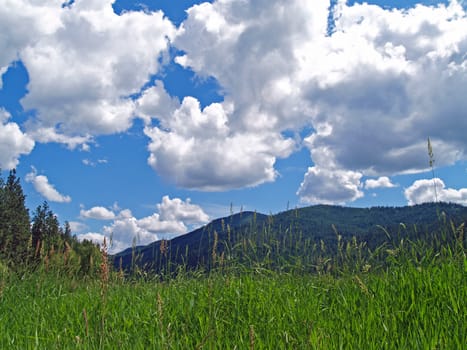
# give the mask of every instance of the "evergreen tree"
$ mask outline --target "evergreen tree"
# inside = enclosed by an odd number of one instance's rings
[[[34,257],[38,259],[40,258],[40,254],[46,237],[47,223],[46,225],[48,207],[48,203],[44,201],[43,205],[39,205],[34,213],[33,218],[33,222],[31,230],[32,236],[32,247],[34,251]]]
[[[68,221],[65,221],[64,228],[63,226],[62,233],[63,239],[68,242],[71,242],[72,238],[73,240],[72,233],[72,232],[70,224]]]
[[[61,230],[57,216],[49,209],[47,213],[46,220],[46,241],[49,249],[50,250],[53,246],[56,250],[62,242],[61,241]]]
[[[84,275],[90,275],[94,274],[98,271],[99,263],[101,260],[102,256],[100,252],[99,246],[89,240],[85,239],[79,242],[74,240],[73,248],[79,257],[79,272]]]
[[[29,212],[25,205],[25,197],[15,170],[11,170],[6,181],[0,176],[0,262],[6,263],[12,267],[20,267],[29,262],[31,258],[39,262],[43,255],[48,254],[50,259],[56,263],[67,261],[70,254],[78,259],[77,264],[79,271],[85,274],[92,273],[100,256],[99,248],[90,241],[81,242],[73,235],[68,221],[61,228],[57,216],[53,213],[46,201],[37,207],[34,213],[32,225],[30,221]],[[66,254],[66,259],[58,254]],[[51,254],[54,250],[57,254]]]
[[[16,170],[12,169],[9,174],[6,183],[2,179],[1,183],[0,200],[0,253],[2,258],[6,259],[12,264],[20,264],[27,261],[30,235],[30,223],[29,212],[25,205],[25,196],[20,184],[20,180],[16,175]]]
[[[46,254],[51,249],[57,250],[63,242],[63,234],[56,216],[52,211],[45,200],[44,203],[36,208],[33,218],[33,223],[31,231],[32,235],[32,245],[35,252],[34,255],[38,259],[40,251],[45,251]]]

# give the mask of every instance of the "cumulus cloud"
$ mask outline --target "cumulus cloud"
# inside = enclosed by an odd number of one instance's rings
[[[201,110],[198,102],[192,98],[185,98],[180,106],[171,116],[161,119],[161,127],[147,129],[146,134],[151,138],[149,163],[159,173],[183,187],[209,191],[216,191],[253,186],[272,181],[278,176],[274,166],[277,159],[288,157],[297,147],[295,140],[284,136],[283,130],[293,125],[292,121],[302,114],[294,85],[290,78],[294,64],[292,47],[308,35],[323,34],[322,27],[327,21],[327,4],[313,2],[313,8],[302,8],[298,2],[287,3],[287,8],[282,4],[260,1],[249,3],[219,1],[197,5],[188,10],[188,18],[183,24],[173,44],[187,53],[175,59],[178,63],[193,70],[200,76],[212,76],[216,78],[226,95],[223,103],[214,103]]]
[[[18,125],[13,122],[7,122],[12,116],[4,109],[0,107],[0,168],[9,169],[15,168],[19,162],[19,157],[22,155],[27,155],[33,150],[35,143],[33,139],[26,133],[23,133]]]
[[[127,209],[122,210],[116,205],[114,205],[114,210],[120,210],[117,216],[114,211],[103,207],[94,207],[88,210],[81,210],[81,216],[86,219],[91,218],[105,220],[114,220],[111,224],[104,226],[101,233],[87,233],[77,236],[81,239],[89,239],[100,244],[103,242],[103,238],[107,236],[108,242],[112,242],[109,252],[115,253],[129,247],[133,244],[142,245],[148,244],[161,238],[167,236],[171,237],[185,233],[191,228],[209,222],[209,217],[200,206],[191,203],[190,199],[182,200],[178,198],[171,199],[169,196],[164,196],[161,203],[156,205],[157,212],[149,216],[138,219],[132,215],[131,211]]]
[[[217,191],[256,185],[274,180],[277,175],[274,166],[277,157],[286,157],[294,150],[294,141],[284,138],[278,133],[265,130],[251,130],[237,131],[229,125],[234,108],[228,103],[214,103],[201,110],[198,101],[191,97],[186,97],[179,108],[168,118],[161,118],[161,127],[145,127],[145,133],[151,140],[148,147],[150,154],[148,162],[159,174],[173,181],[181,187],[210,191]],[[261,120],[261,115],[251,115],[251,119],[257,117]]]
[[[29,120],[26,122],[27,126],[29,135],[36,141],[42,143],[49,143],[53,142],[65,144],[71,150],[76,149],[79,145],[83,151],[89,151],[90,149],[89,143],[92,139],[91,135],[87,134],[83,136],[78,135],[74,135],[74,136],[62,133],[55,128],[55,126],[51,127],[46,127],[40,124],[42,123],[35,121]]]
[[[72,234],[75,234],[83,232],[87,230],[88,230],[88,226],[85,224],[81,222],[75,221],[70,221],[69,223]]]
[[[178,99],[170,97],[170,95],[165,91],[163,82],[159,81],[156,81],[155,85],[144,90],[139,98],[135,102],[137,115],[142,118],[148,125],[152,119],[157,118],[161,119],[166,118],[172,114],[180,105]]]
[[[46,35],[59,27],[59,21],[55,11],[59,4],[57,2],[46,0],[39,3],[27,0],[12,1],[4,2],[0,8],[0,32],[3,34],[0,40],[0,73],[4,73],[12,62],[18,60],[18,54],[29,45],[30,45],[42,35]]]
[[[459,128],[467,127],[465,118],[462,114],[467,107],[465,99],[460,99],[459,92],[467,86],[467,62],[462,53],[467,49],[467,33],[460,28],[467,24],[465,14],[461,7],[453,1],[449,6],[427,7],[421,5],[409,10],[385,10],[377,6],[367,4],[348,6],[342,5],[336,21],[336,31],[326,40],[327,60],[305,56],[302,64],[303,96],[317,112],[312,118],[315,131],[305,142],[315,163],[322,165],[331,160],[334,167],[356,171],[370,176],[424,171],[427,163],[426,146],[426,135],[435,135],[438,165],[453,164],[457,160],[465,158],[466,140]]]
[[[334,31],[329,35],[327,22],[329,1],[315,2],[295,0],[284,5],[281,1],[257,1],[246,4],[239,1],[221,1],[193,6],[188,12],[188,17],[174,43],[185,53],[176,60],[180,64],[194,70],[198,75],[215,77],[225,93],[224,106],[231,104],[227,127],[230,133],[276,136],[285,130],[299,130],[304,126],[311,125],[314,132],[305,139],[304,145],[309,148],[315,170],[307,173],[298,192],[304,201],[320,199],[327,202],[354,200],[360,197],[357,176],[349,178],[341,174],[360,174],[368,176],[383,176],[424,170],[426,166],[426,138],[429,134],[436,143],[438,165],[452,164],[465,157],[467,145],[463,130],[467,129],[467,118],[462,114],[467,108],[467,102],[462,93],[467,85],[467,64],[465,54],[467,48],[466,17],[464,9],[457,2],[431,7],[420,5],[410,9],[384,9],[375,5],[338,3],[332,16]],[[175,146],[185,141],[192,142],[188,148],[198,146],[197,137],[189,138],[172,130],[170,136],[153,129],[150,136],[155,141],[150,147],[154,168],[168,176],[177,172],[156,162],[166,157],[178,159],[181,152],[170,152],[157,144],[167,141]],[[340,179],[333,186],[341,186],[332,194],[307,192],[317,190],[308,179]],[[188,160],[177,166],[182,178],[179,183],[186,184],[185,170],[194,175],[203,174],[190,167]],[[250,150],[257,158],[264,154],[261,145],[254,143]],[[280,153],[271,149],[271,158]],[[189,183],[188,187],[205,188]],[[273,177],[262,175],[263,181]],[[348,194],[336,196],[336,191]],[[194,108],[189,116],[198,113]]]
[[[393,184],[389,178],[385,176],[383,176],[376,179],[367,179],[365,182],[365,187],[366,189],[385,188],[390,188],[397,187],[397,185]]]
[[[333,80],[324,84],[313,79],[318,74],[307,66],[303,66],[303,76],[309,75],[307,87],[303,90],[306,98],[320,110],[322,118],[333,127],[332,134],[322,134],[317,132],[313,141],[309,144],[311,151],[322,146],[331,146],[334,158],[340,167],[358,169],[368,174],[379,174],[421,170],[425,168],[425,141],[427,135],[435,135],[440,149],[438,164],[449,164],[462,157],[466,147],[465,139],[459,132],[453,131],[453,125],[464,125],[465,119],[461,115],[466,106],[465,99],[460,100],[458,89],[466,85],[466,62],[461,53],[467,48],[467,34],[459,28],[466,26],[465,12],[453,3],[448,8],[441,6],[434,8],[421,6],[405,11],[387,11],[377,6],[365,4],[343,7],[338,20],[336,32],[329,38],[331,56],[326,67],[319,72],[318,77],[325,78],[330,69],[335,70]],[[451,133],[453,137],[447,137],[447,133]]]
[[[3,81],[2,77],[4,73],[8,70],[8,67],[1,67],[0,65],[0,90],[2,89],[3,85]]]
[[[58,1],[44,1],[20,0],[1,5],[0,14],[0,28],[6,40],[0,40],[0,70],[19,57],[27,70],[29,78],[28,92],[21,102],[25,109],[35,111],[35,116],[25,124],[29,131],[34,131],[36,141],[65,143],[73,147],[97,135],[126,131],[133,123],[135,104],[128,96],[139,92],[151,75],[158,72],[160,57],[168,47],[168,41],[175,35],[176,27],[160,12],[126,12],[120,15],[114,13],[111,0],[94,2],[88,1],[77,1],[63,8]]]
[[[297,193],[303,202],[308,203],[339,204],[343,204],[347,202],[353,201],[363,196],[361,189],[362,185],[360,181],[362,174],[357,172],[347,171],[342,170],[321,168],[315,166],[309,168]]]
[[[85,219],[107,220],[110,220],[115,219],[116,216],[114,212],[104,207],[100,206],[96,206],[86,210],[82,209],[81,211],[80,209],[80,216]]]
[[[37,171],[34,167],[31,172],[26,175],[25,180],[28,182],[32,183],[36,191],[42,195],[46,200],[53,202],[68,203],[72,200],[70,196],[61,194],[55,189],[54,185],[50,184],[48,178],[44,175],[37,175]]]
[[[387,9],[366,3],[349,5],[339,0],[329,14],[330,2],[297,0],[217,1],[195,5],[187,11],[188,16],[178,30],[161,12],[126,12],[119,16],[113,12],[112,1],[77,1],[63,8],[58,1],[17,0],[0,8],[0,32],[5,34],[0,41],[0,73],[20,57],[29,74],[28,92],[22,101],[24,109],[37,111],[24,125],[25,135],[14,122],[3,125],[38,142],[58,142],[85,149],[96,135],[117,133],[128,129],[136,116],[144,119],[149,153],[148,163],[158,174],[182,187],[207,191],[218,191],[253,186],[272,181],[277,177],[276,159],[286,158],[302,145],[309,149],[311,170],[306,173],[298,192],[303,201],[344,202],[361,197],[361,176],[382,178],[398,174],[426,170],[426,137],[430,136],[438,165],[449,165],[466,158],[467,100],[464,95],[467,85],[467,17],[464,8],[456,1],[435,6],[418,5],[408,9]],[[181,102],[169,96],[160,80],[148,87],[149,77],[159,72],[170,43],[183,53],[175,61],[200,77],[212,77],[219,83],[225,100],[202,108],[195,98],[185,97]],[[11,151],[3,163],[16,164],[19,154],[27,154],[33,146]],[[333,181],[329,195],[313,185],[327,180]],[[299,133],[305,127],[314,131],[303,139]],[[329,33],[328,20],[332,22],[333,31]]]
[[[117,247],[125,245],[126,247],[130,247],[133,244],[141,245],[145,245],[150,243],[159,239],[159,236],[155,233],[149,231],[138,224],[138,219],[131,217],[132,218],[121,219],[117,219],[110,225],[104,227],[102,232],[104,236],[109,237],[111,241],[117,245]]]
[[[101,233],[95,232],[87,232],[89,233],[84,233],[77,235],[78,240],[82,241],[85,240],[90,241],[102,247],[105,239],[108,250],[109,253],[112,254],[116,253],[127,248],[124,244],[123,246],[121,242],[111,240],[109,237]]]
[[[182,221],[189,224],[196,223],[205,222],[209,222],[209,216],[204,212],[202,208],[197,205],[192,204],[190,199],[188,198],[184,201],[178,198],[170,199],[170,196],[164,196],[161,203],[157,204],[157,208],[162,220],[169,221]]]
[[[423,179],[415,181],[411,186],[405,189],[404,193],[409,205],[413,205],[428,202],[434,202],[437,200],[444,202],[449,202],[467,205],[467,188],[456,189],[448,188],[442,180],[438,178],[432,179]]]
[[[140,228],[145,230],[153,234],[163,233],[176,234],[181,234],[186,232],[187,228],[185,224],[181,221],[175,220],[163,220],[159,214],[155,213],[150,216],[137,220],[137,224]]]
[[[82,240],[86,240],[94,242],[96,244],[102,245],[104,240],[105,236],[99,233],[93,232],[88,232],[88,233],[77,235],[78,239],[82,241]]]

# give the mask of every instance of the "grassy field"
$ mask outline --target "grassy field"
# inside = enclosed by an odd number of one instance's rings
[[[280,273],[263,269],[233,269],[186,275],[163,281],[155,278],[140,279],[124,278],[117,274],[103,275],[99,280],[64,276],[62,272],[42,271],[20,275],[0,270],[0,349],[274,349],[467,349],[467,265],[464,249],[458,254],[439,254],[422,263],[409,259],[394,259],[384,268],[357,273],[323,274]]]

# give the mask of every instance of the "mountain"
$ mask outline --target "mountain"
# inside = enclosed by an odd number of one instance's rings
[[[320,256],[336,254],[338,249],[344,244],[363,247],[370,251],[385,244],[397,245],[401,240],[426,240],[443,242],[452,238],[443,227],[449,227],[451,221],[455,227],[467,221],[467,207],[445,203],[429,203],[413,206],[393,207],[354,208],[328,205],[318,205],[290,210],[273,215],[266,215],[254,212],[243,212],[215,220],[205,226],[184,235],[168,240],[157,241],[145,246],[129,248],[113,256],[115,268],[129,271],[136,267],[154,272],[173,271],[181,267],[191,269],[198,268],[209,269],[215,266],[234,262],[247,263],[266,263],[270,266],[276,266],[298,260],[312,263]]]
[[[212,247],[214,243],[214,232],[218,233],[218,241],[225,241],[229,235],[228,230],[232,233],[247,227],[253,227],[265,222],[269,218],[266,215],[254,212],[246,211],[223,218],[219,218],[200,228],[169,240],[162,240],[151,243],[149,245],[132,247],[114,255],[114,264],[116,268],[128,269],[136,259],[139,266],[155,268],[164,260],[170,257],[174,262],[187,264],[189,266],[196,266],[204,264],[212,252]],[[167,255],[163,250],[167,248]]]

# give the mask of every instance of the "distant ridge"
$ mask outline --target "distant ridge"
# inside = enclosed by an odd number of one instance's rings
[[[338,238],[350,241],[353,237],[360,242],[365,242],[369,248],[375,248],[386,242],[404,239],[427,239],[441,226],[451,221],[456,225],[467,222],[467,207],[458,204],[442,203],[428,203],[413,206],[358,208],[327,205],[317,205],[289,210],[273,215],[269,215],[248,211],[234,214],[223,218],[219,218],[196,230],[169,240],[156,241],[148,245],[129,248],[114,255],[114,267],[128,270],[136,265],[143,269],[157,271],[169,264],[175,267],[181,264],[188,268],[209,268],[214,246],[216,250],[215,254],[229,254],[229,250],[241,244],[245,244],[247,237],[256,255],[265,253],[263,247],[269,247],[272,241],[292,247],[303,242],[310,244],[321,243],[331,248],[336,246]],[[282,253],[276,251],[276,254],[292,254],[282,249]],[[268,248],[268,254],[274,251]],[[308,252],[300,250],[302,255]]]

